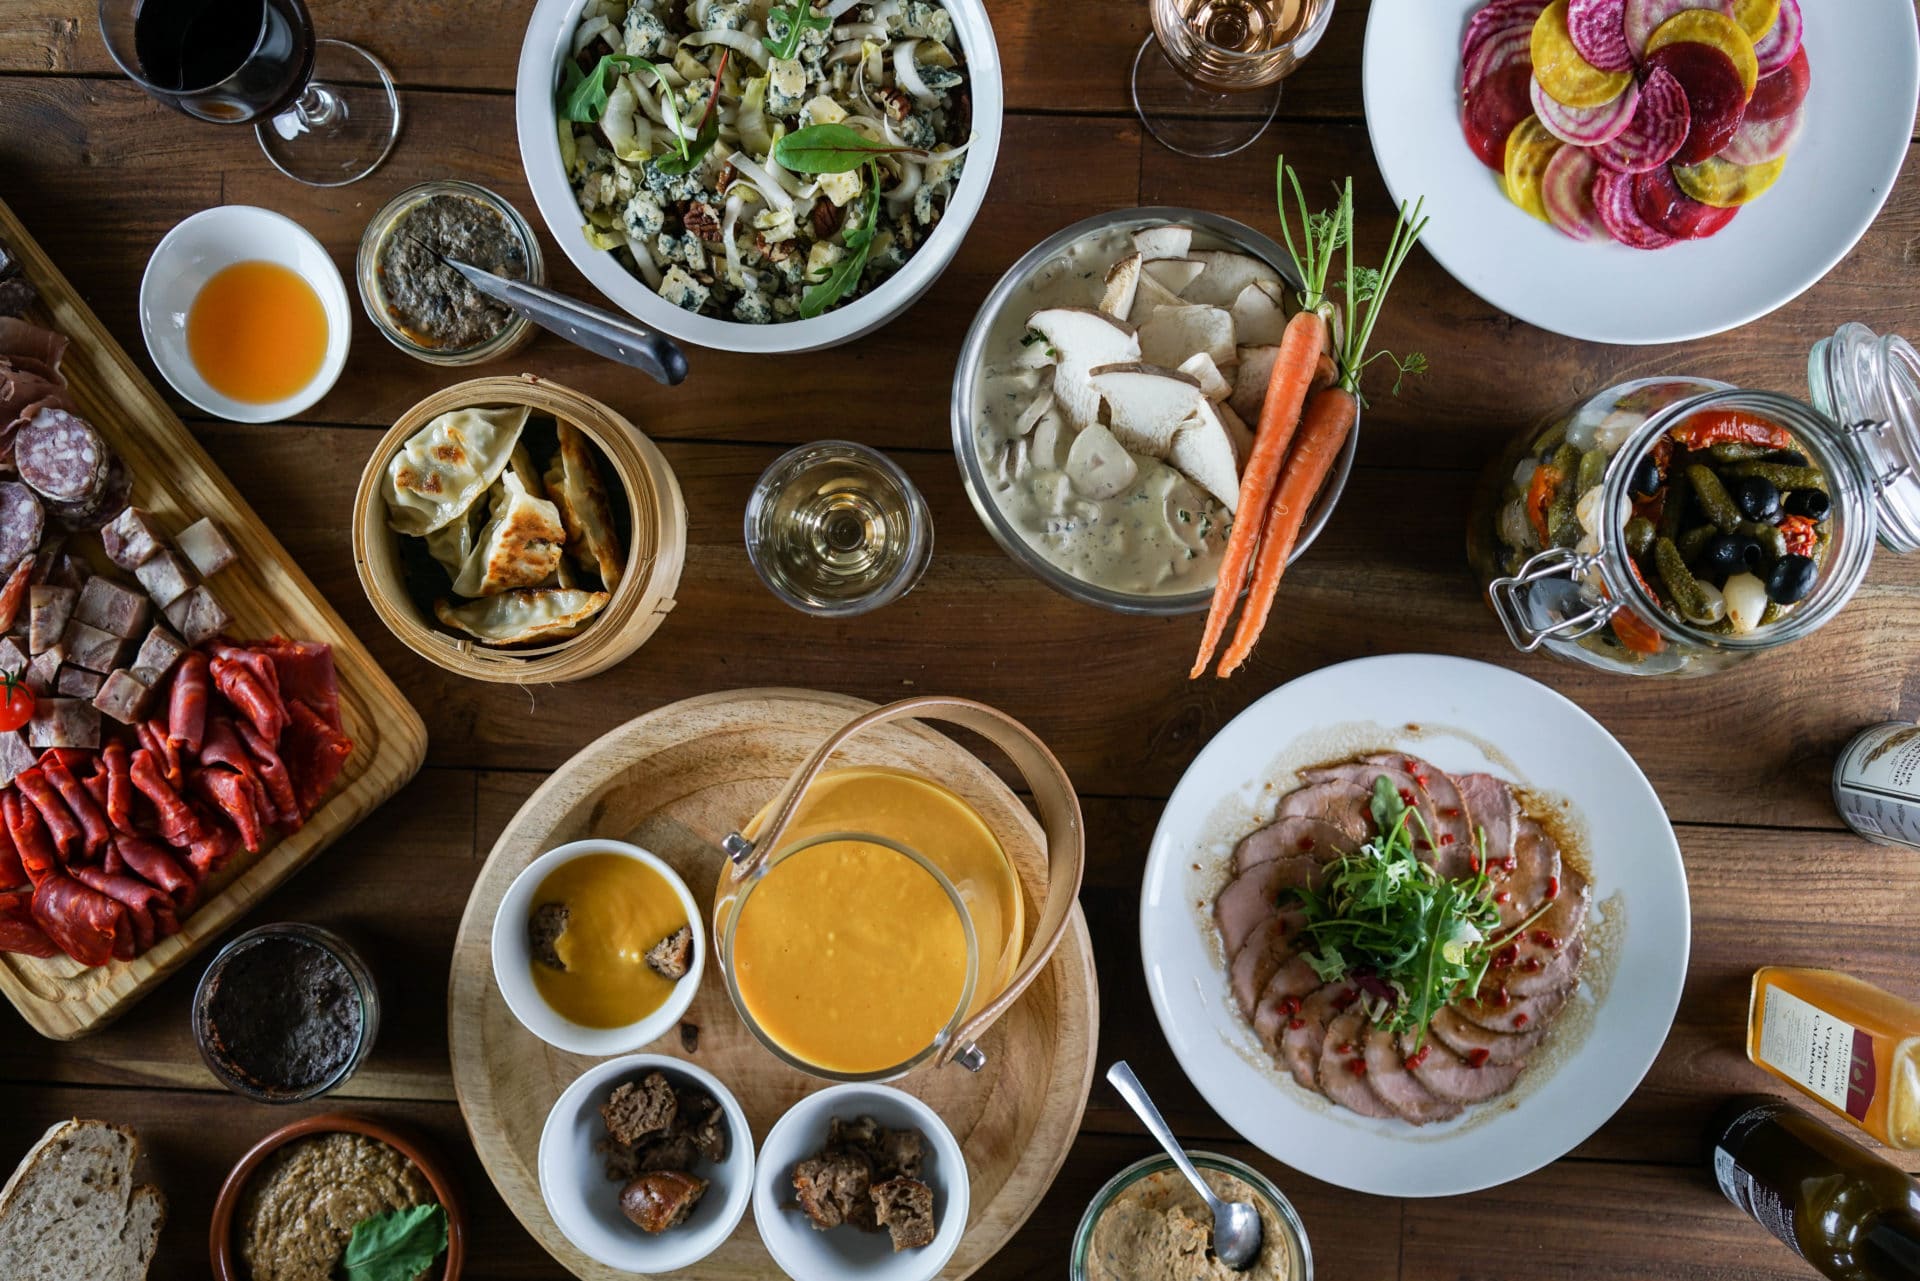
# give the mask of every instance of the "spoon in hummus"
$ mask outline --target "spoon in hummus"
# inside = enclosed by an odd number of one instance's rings
[[[1247,1202],[1227,1202],[1220,1199],[1202,1178],[1125,1060],[1118,1060],[1107,1069],[1107,1078],[1140,1118],[1203,1199],[1213,1214],[1213,1252],[1220,1262],[1236,1271],[1244,1271],[1256,1261],[1262,1244],[1263,1228],[1258,1209]]]

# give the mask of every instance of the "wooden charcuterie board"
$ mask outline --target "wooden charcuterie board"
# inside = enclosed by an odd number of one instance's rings
[[[133,500],[172,532],[206,515],[220,522],[241,558],[210,582],[233,618],[235,636],[258,639],[276,634],[331,644],[339,681],[344,729],[355,747],[330,797],[301,829],[254,856],[243,851],[214,879],[202,904],[182,922],[181,930],[132,960],[90,969],[61,956],[46,960],[0,952],[0,989],[35,1029],[53,1039],[71,1039],[101,1028],[184,963],[271,890],[399,789],[421,767],[427,742],[423,721],[365,649],[8,208],[0,201],[0,234],[42,296],[28,319],[65,334],[71,342],[61,366],[76,408],[122,457],[134,475]]]
[[[696,697],[640,717],[602,737],[555,772],[508,823],[477,878],[456,938],[449,989],[449,1038],[456,1091],[476,1150],[503,1199],[537,1240],[575,1276],[591,1281],[633,1277],[598,1264],[572,1247],[546,1211],[537,1177],[537,1147],[548,1112],[563,1089],[596,1060],[545,1045],[513,1018],[493,979],[489,949],[493,920],[508,885],[533,858],[557,845],[592,835],[632,841],[671,863],[703,907],[710,906],[724,860],[718,841],[756,812],[830,733],[873,704],[844,696],[789,689],[754,689]],[[935,1107],[963,1147],[972,1184],[968,1230],[942,1276],[957,1279],[975,1272],[1007,1242],[1039,1203],[1067,1155],[1085,1108],[1097,1050],[1098,992],[1087,924],[1077,906],[1051,963],[980,1043],[989,1061],[977,1075],[957,1066],[922,1069],[895,1083]],[[1009,788],[979,759],[931,728],[912,721],[884,725],[847,744],[835,764],[892,765],[936,778],[968,799],[1001,837],[1033,902],[1044,896],[1048,868],[1041,829]],[[686,1019],[700,1030],[692,1053],[672,1034],[645,1049],[687,1059],[715,1073],[746,1111],[755,1147],[792,1103],[827,1084],[784,1065],[755,1039],[731,1006],[719,964],[711,958]],[[716,1252],[684,1272],[706,1281],[772,1281],[782,1276],[748,1215]]]

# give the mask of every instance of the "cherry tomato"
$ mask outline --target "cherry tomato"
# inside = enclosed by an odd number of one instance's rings
[[[17,672],[0,672],[0,731],[10,731],[20,729],[32,719],[35,707],[35,695],[25,684],[22,673]]]

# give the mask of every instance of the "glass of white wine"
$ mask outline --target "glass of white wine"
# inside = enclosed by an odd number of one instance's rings
[[[766,586],[785,603],[810,615],[836,617],[865,613],[901,597],[917,583],[930,561],[933,538],[932,519],[922,495],[902,470],[878,451],[853,442],[830,440],[797,447],[774,461],[756,482],[745,512],[745,540],[751,564]]]
[[[1332,15],[1335,0],[1149,0],[1154,33],[1144,41],[1136,57],[1131,82],[1134,105],[1144,125],[1160,143],[1177,152],[1198,157],[1220,157],[1244,149],[1263,133],[1279,108],[1282,82],[1319,43]]]

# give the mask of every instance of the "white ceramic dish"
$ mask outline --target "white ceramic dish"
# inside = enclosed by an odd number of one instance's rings
[[[900,1090],[873,1084],[844,1084],[823,1089],[800,1100],[777,1121],[762,1142],[754,1182],[754,1215],[762,1240],[781,1269],[795,1281],[933,1281],[952,1257],[965,1231],[970,1207],[970,1184],[964,1155],[948,1127],[925,1102]],[[795,1164],[816,1154],[825,1142],[832,1117],[851,1118],[869,1114],[885,1127],[919,1129],[929,1147],[920,1177],[933,1189],[937,1237],[926,1248],[893,1252],[887,1233],[866,1233],[850,1227],[820,1232],[793,1203],[791,1172]]]
[[[321,399],[334,384],[346,364],[353,316],[342,276],[322,245],[300,225],[278,213],[250,206],[224,205],[198,212],[175,226],[157,245],[143,274],[139,297],[140,320],[147,349],[161,373],[177,392],[202,410],[232,421],[254,423],[278,421],[300,413]],[[325,311],[329,338],[319,372],[305,388],[282,400],[260,404],[234,400],[212,388],[194,365],[187,346],[186,323],[192,302],[212,275],[241,261],[269,261],[292,269],[313,288]]]
[[[1149,852],[1141,899],[1141,942],[1151,1002],[1176,1056],[1202,1095],[1245,1139],[1303,1173],[1352,1190],[1388,1196],[1450,1196],[1508,1182],[1559,1158],[1590,1136],[1636,1089],[1668,1035],[1684,982],[1690,943],[1688,892],[1681,854],[1658,797],[1624,748],[1578,706],[1543,685],[1499,667],[1442,656],[1402,655],[1355,660],[1302,677],[1265,696],[1221,730],[1192,763],[1167,805]],[[1419,754],[1447,771],[1489,770],[1543,795],[1568,799],[1592,866],[1594,952],[1583,975],[1583,988],[1513,1094],[1445,1124],[1422,1127],[1363,1118],[1305,1092],[1272,1063],[1233,1004],[1208,909],[1235,842],[1266,819],[1290,784],[1291,767],[1386,746]]]
[[[1920,41],[1911,0],[1808,0],[1802,5],[1812,82],[1805,130],[1776,186],[1713,238],[1647,253],[1608,242],[1579,243],[1525,214],[1505,197],[1498,177],[1469,150],[1460,128],[1459,51],[1466,22],[1482,0],[1375,0],[1370,10],[1363,64],[1364,105],[1375,155],[1389,189],[1399,201],[1424,195],[1433,221],[1421,242],[1459,282],[1492,305],[1536,326],[1576,338],[1622,345],[1686,341],[1730,330],[1774,311],[1819,281],[1857,244],[1886,201],[1908,151],[1920,86]]]
[[[512,1013],[523,1026],[547,1043],[573,1053],[598,1056],[626,1053],[641,1048],[673,1030],[694,1000],[704,972],[708,941],[700,910],[684,882],[665,861],[637,846],[609,839],[592,838],[563,845],[538,857],[513,880],[497,911],[489,943],[495,981]],[[562,1017],[541,996],[532,979],[532,959],[527,924],[539,887],[556,867],[579,856],[598,853],[618,854],[642,862],[662,876],[680,899],[693,935],[693,953],[690,969],[675,985],[666,1002],[650,1016],[619,1028],[592,1028]]]
[[[973,142],[949,205],[932,233],[898,271],[866,295],[813,319],[758,325],[694,314],[671,304],[622,266],[611,252],[592,248],[581,234],[582,215],[565,173],[559,150],[554,97],[578,18],[589,0],[538,0],[528,24],[516,75],[516,127],[522,162],[535,202],[554,239],[581,273],[612,301],[645,324],[685,342],[721,350],[763,354],[811,351],[842,344],[873,330],[904,312],[931,286],[952,259],[985,198],[999,149],[1003,111],[1002,74],[994,34],[983,0],[943,0],[965,54],[965,72],[972,97]]]
[[[693,1064],[665,1056],[641,1054],[603,1062],[576,1079],[553,1105],[543,1129],[538,1154],[538,1176],[543,1200],[556,1225],[575,1247],[605,1266],[626,1273],[656,1274],[689,1267],[711,1254],[735,1231],[753,1194],[755,1160],[753,1140],[744,1111],[719,1079]],[[700,1085],[721,1104],[730,1130],[727,1160],[716,1166],[702,1160],[691,1173],[710,1180],[709,1188],[683,1224],[659,1235],[647,1235],[625,1217],[619,1206],[619,1186],[605,1178],[604,1159],[594,1146],[608,1136],[598,1111],[607,1094],[624,1081],[636,1080],[656,1069],[676,1083]]]

